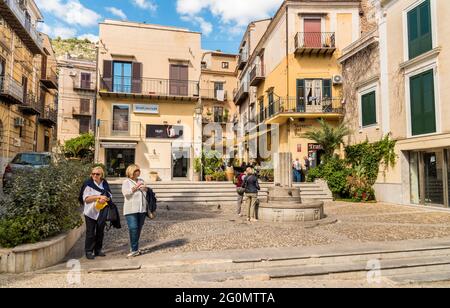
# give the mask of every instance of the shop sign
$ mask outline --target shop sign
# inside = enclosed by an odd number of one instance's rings
[[[133,107],[134,114],[135,113],[154,114],[159,114],[159,105],[149,104],[134,104]]]

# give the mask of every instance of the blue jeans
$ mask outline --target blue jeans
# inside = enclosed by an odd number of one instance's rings
[[[294,182],[298,183],[301,182],[301,172],[298,170],[294,169]]]
[[[137,213],[135,214],[125,215],[126,218],[129,230],[131,249],[132,252],[137,252],[139,249],[139,241],[142,229],[145,222],[146,213]]]

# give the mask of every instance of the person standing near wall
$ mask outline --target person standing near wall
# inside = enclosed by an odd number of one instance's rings
[[[260,186],[257,178],[255,174],[253,169],[249,167],[246,172],[247,176],[245,178],[243,186],[245,190],[246,204],[247,217],[247,221],[256,222],[258,221],[256,217],[256,206],[258,198],[258,191],[260,190]]]
[[[299,160],[299,158],[295,158],[297,159],[293,162],[293,164],[294,182],[298,183],[301,182],[301,172],[302,168],[301,164]]]

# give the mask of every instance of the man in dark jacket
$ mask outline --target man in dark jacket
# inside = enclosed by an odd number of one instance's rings
[[[260,189],[258,179],[254,173],[254,169],[248,167],[246,173],[247,175],[244,181],[243,187],[245,190],[245,196],[247,199],[246,206],[247,204],[247,221],[255,222],[259,220],[256,219],[256,206],[258,198],[258,192]]]

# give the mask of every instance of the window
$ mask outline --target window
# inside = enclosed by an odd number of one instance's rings
[[[132,64],[127,62],[113,62],[113,86],[114,92],[125,93],[131,93],[132,79]]]
[[[218,123],[222,123],[223,121],[223,116],[224,110],[223,112],[223,107],[214,107],[214,122]]]
[[[229,69],[229,62],[222,62],[222,69]]]
[[[79,121],[79,133],[82,134],[89,133],[90,129],[90,118],[80,118]]]
[[[260,117],[259,121],[262,122],[265,120],[264,117],[264,99],[262,96],[259,100],[259,117]]]
[[[368,93],[361,96],[361,107],[362,127],[364,127],[372,125],[377,124],[376,107],[376,93],[377,92],[373,91]]]
[[[113,131],[124,132],[128,132],[129,130],[129,106],[125,105],[114,105],[113,108]]]
[[[412,59],[432,49],[432,30],[431,15],[430,0],[425,0],[424,2],[415,8],[408,12],[407,16],[408,30],[408,41],[409,59]]]
[[[223,101],[224,99],[224,83],[220,82],[214,82],[214,98]]]
[[[81,89],[91,89],[91,74],[89,73],[81,73]]]
[[[201,62],[201,68],[203,69],[207,69],[207,63],[205,62]]]
[[[435,94],[434,91],[434,70],[430,70],[410,78],[410,99],[411,121],[411,132],[413,136],[418,135],[434,133],[436,132]]]
[[[90,100],[88,99],[80,99],[80,112],[85,114],[86,113],[90,113]]]

